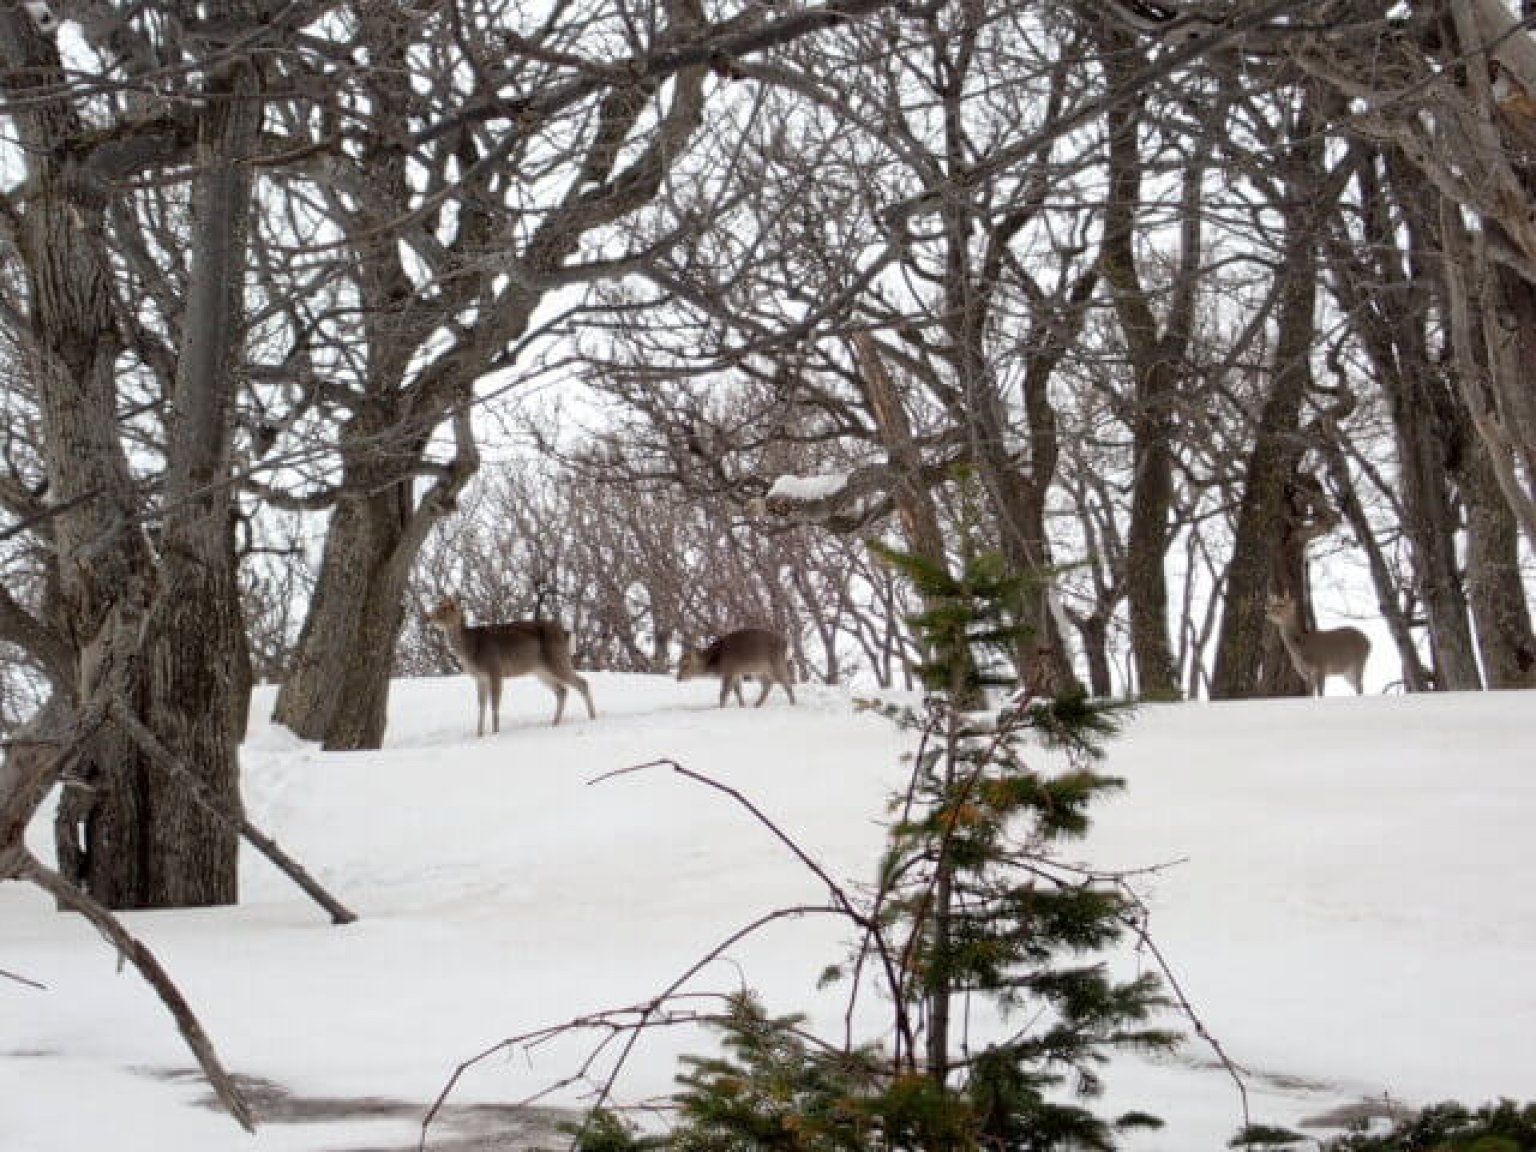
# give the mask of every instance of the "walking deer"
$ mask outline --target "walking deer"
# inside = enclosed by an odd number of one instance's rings
[[[461,608],[453,598],[444,598],[427,615],[428,622],[442,630],[465,672],[476,680],[478,710],[477,736],[483,736],[486,707],[489,700],[493,733],[499,733],[499,709],[503,679],[533,674],[556,694],[556,707],[552,725],[560,724],[569,687],[576,689],[584,699],[590,719],[596,717],[587,682],[574,671],[569,650],[569,636],[559,624],[546,621],[521,621],[497,625],[467,626]]]
[[[754,706],[761,707],[775,683],[781,685],[791,702],[795,703],[791,674],[786,657],[787,645],[783,637],[768,629],[748,628],[731,632],[717,639],[705,648],[685,651],[676,676],[680,682],[703,676],[719,676],[721,683],[719,706],[725,707],[728,695],[733,691],[741,707],[746,707],[740,685],[742,678],[753,677],[761,682],[761,692]]]
[[[1285,596],[1270,597],[1264,615],[1274,623],[1296,671],[1308,685],[1309,695],[1324,695],[1326,678],[1331,675],[1342,675],[1359,694],[1363,694],[1362,676],[1371,645],[1365,633],[1350,626],[1310,632],[1303,631],[1297,606],[1292,598]]]

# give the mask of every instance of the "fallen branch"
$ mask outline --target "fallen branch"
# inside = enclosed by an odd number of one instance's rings
[[[220,1103],[247,1132],[256,1132],[254,1113],[220,1060],[201,1024],[172,979],[148,947],[130,933],[110,911],[40,862],[23,848],[14,848],[0,860],[0,877],[9,876],[30,881],[55,898],[63,906],[80,914],[137,970],[169,1010]]]
[[[341,925],[355,922],[357,916],[334,898],[297,862],[239,811],[231,811],[206,783],[187,769],[181,762],[135,714],[119,696],[109,706],[109,715],[147,756],[154,765],[185,786],[200,807],[233,828],[302,890],[326,910],[334,924]]]

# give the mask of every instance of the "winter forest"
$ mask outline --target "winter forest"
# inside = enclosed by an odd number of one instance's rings
[[[1369,633],[1372,693],[1536,689],[1536,37],[1504,0],[1257,0],[1192,4],[1139,0],[342,0],[0,2],[0,734],[0,875],[99,910],[213,906],[236,901],[241,746],[254,687],[274,686],[273,720],[327,750],[378,749],[389,727],[390,678],[460,671],[428,610],[451,595],[471,621],[559,620],[579,669],[670,674],[684,648],[746,621],[780,631],[800,682],[914,688],[927,647],[907,623],[934,595],[888,554],[940,574],[985,550],[1025,583],[1007,663],[1039,695],[1168,702],[1307,695],[1277,604],[1297,634],[1344,626]],[[60,779],[55,863],[29,852],[22,835]]]

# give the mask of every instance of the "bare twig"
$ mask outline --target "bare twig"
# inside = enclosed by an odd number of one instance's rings
[[[0,968],[0,978],[7,979],[38,990],[46,991],[48,986],[2,968]]]
[[[706,1022],[718,1017],[696,1014],[675,1016],[663,1015],[670,1005],[685,997],[680,990],[693,977],[724,954],[726,950],[771,923],[810,914],[844,915],[842,908],[826,906],[794,906],[774,910],[737,929],[700,956],[655,997],[638,1005],[580,1017],[563,1024],[548,1027],[500,1041],[458,1065],[423,1119],[419,1148],[424,1150],[430,1126],[465,1073],[492,1056],[517,1047],[530,1047],[569,1032],[601,1028],[611,1032],[587,1058],[578,1072],[537,1094],[542,1097],[579,1079],[584,1079],[601,1049],[622,1036],[623,1048],[598,1087],[593,1111],[602,1108],[611,1097],[615,1083],[643,1032],[653,1027]],[[692,994],[718,997],[719,994]]]
[[[708,776],[685,767],[675,761],[666,758],[601,775],[588,783],[598,783],[613,777],[656,767],[668,767],[674,772],[727,795],[744,808],[826,886],[836,906],[849,921],[866,932],[866,940],[872,941],[884,971],[895,1012],[898,1042],[912,1052],[913,1032],[902,991],[904,967],[892,956],[878,923],[871,915],[860,911],[849,898],[845,890],[831,876],[770,818],[741,792]]]
[[[1113,885],[1136,913],[1117,915],[1117,920],[1136,938],[1137,946],[1151,956],[1161,976],[1173,994],[1180,1013],[1211,1050],[1237,1088],[1244,1128],[1251,1125],[1247,1088],[1243,1069],[1229,1057],[1221,1043],[1208,1029],[1194,1007],[1166,956],[1153,938],[1148,927],[1152,912],[1130,882],[1133,877],[1157,874],[1186,862],[1181,858],[1132,870],[1108,872],[1052,861],[1050,866],[1057,873],[1071,873],[1082,883]],[[1065,886],[1066,880],[1036,866],[1034,873],[1055,884]]]
[[[1244,1129],[1251,1127],[1251,1121],[1247,1088],[1242,1069],[1229,1057],[1221,1043],[1208,1029],[1192,1004],[1166,957],[1147,929],[1146,921],[1150,914],[1141,898],[1119,874],[1111,878],[1128,900],[1137,908],[1139,915],[1119,917],[1120,921],[1136,938],[1140,946],[1150,954],[1177,1002],[1181,1013],[1189,1022],[1194,1031],[1212,1051],[1233,1082],[1239,1095]]]

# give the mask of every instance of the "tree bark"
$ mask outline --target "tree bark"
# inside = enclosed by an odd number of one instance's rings
[[[652,200],[702,118],[707,70],[701,66],[675,69],[663,94],[636,82],[565,85],[546,109],[523,108],[526,115],[512,133],[553,140],[552,180],[567,181],[539,213],[500,212],[519,173],[487,162],[471,133],[431,132],[430,139],[452,149],[459,175],[458,229],[428,294],[403,268],[396,243],[376,241],[423,209],[408,176],[421,100],[401,79],[412,74],[409,42],[395,27],[400,13],[386,4],[364,10],[362,20],[382,25],[380,49],[386,60],[370,74],[369,164],[351,175],[376,193],[364,209],[341,215],[356,250],[358,285],[367,316],[367,370],[351,400],[354,418],[342,445],[343,492],[332,514],[319,584],[309,607],[295,662],[279,693],[275,718],[302,736],[336,749],[378,747],[385,729],[390,669],[403,615],[403,592],[409,569],[430,528],[453,508],[458,494],[478,465],[467,417],[475,383],[527,329],[531,316],[588,233],[613,224]],[[435,427],[452,414],[457,451],[452,464],[431,466],[426,453]],[[665,4],[669,23],[656,36],[689,35],[701,14],[691,0]],[[591,117],[559,122],[559,113],[590,97]],[[438,478],[425,497],[415,499],[416,480],[434,472]],[[455,340],[443,349],[443,333],[454,328]],[[419,306],[426,295],[436,296],[433,309]],[[637,130],[650,133],[637,148]]]
[[[1166,564],[1171,537],[1170,516],[1174,501],[1173,471],[1179,365],[1183,362],[1192,330],[1192,280],[1199,266],[1198,211],[1186,211],[1182,279],[1174,289],[1166,330],[1161,332],[1137,264],[1135,243],[1138,209],[1142,202],[1141,110],[1138,102],[1120,101],[1106,111],[1109,169],[1109,184],[1100,267],[1110,288],[1134,378],[1131,412],[1133,474],[1125,563],[1125,589],[1132,654],[1139,696],[1167,701],[1180,697],[1178,671],[1168,631],[1169,605]],[[1112,85],[1124,86],[1145,60],[1133,37],[1107,26],[1100,33],[1106,49],[1105,68]],[[1199,185],[1198,170],[1190,176]]]
[[[1412,545],[1414,584],[1426,610],[1435,686],[1444,689],[1481,688],[1458,552],[1459,515],[1451,485],[1461,457],[1476,448],[1469,425],[1443,371],[1433,363],[1428,332],[1430,324],[1428,286],[1407,274],[1410,268],[1432,264],[1437,220],[1415,175],[1388,154],[1385,184],[1379,170],[1381,152],[1358,142],[1350,150],[1361,202],[1362,247],[1347,238],[1335,238],[1332,254],[1336,288],[1350,316],[1391,414],[1397,451],[1404,532]],[[1418,677],[1407,667],[1404,679],[1412,686]]]
[[[262,112],[257,75],[250,62],[234,62],[210,79],[210,96],[199,127],[192,206],[192,264],[173,401],[157,594],[146,639],[147,725],[229,810],[239,810],[238,738],[249,703],[249,678],[233,548],[229,446],[238,366],[244,349],[242,304],[252,181],[249,158],[255,154]],[[151,855],[176,865],[154,869],[146,901],[152,906],[194,906],[237,901],[239,829],[213,815],[165,773],[148,774],[147,804],[154,813]],[[111,860],[102,843],[91,850],[93,860]]]
[[[179,706],[152,696],[158,685],[138,659],[159,586],[155,559],[143,530],[139,490],[118,434],[116,368],[123,349],[105,245],[106,225],[101,198],[64,162],[68,144],[85,132],[53,44],[36,34],[21,8],[0,9],[0,50],[13,116],[29,165],[17,237],[29,289],[29,363],[39,395],[43,453],[51,498],[62,509],[53,522],[62,630],[79,657],[74,706],[104,693],[122,697],[128,706],[164,726]],[[69,879],[109,907],[169,906],[194,898],[224,899],[229,894],[219,882],[208,892],[197,875],[204,862],[196,845],[183,844],[181,818],[158,804],[145,758],[123,734],[107,724],[96,729],[77,759],[75,778],[89,785],[68,787],[61,798],[56,833]]]
[[[396,454],[383,450],[373,433],[360,425],[344,435],[354,443],[344,452],[350,466],[327,533],[320,574],[292,665],[278,696],[273,718],[305,739],[320,740],[326,749],[343,750],[379,747],[386,729],[390,672],[404,615],[405,589],[412,565],[428,533],[450,510],[479,465],[466,406],[459,409],[453,420],[457,449],[453,463],[442,469],[434,486],[418,501],[412,479],[380,464]]]
[[[1467,528],[1466,561],[1468,598],[1487,688],[1495,689],[1536,688],[1536,643],[1521,570],[1518,524],[1500,488],[1481,444],[1471,445],[1457,477],[1466,510]]]
[[[1254,693],[1262,668],[1289,671],[1297,693],[1304,688],[1264,616],[1265,599],[1282,569],[1287,487],[1292,484],[1304,449],[1299,433],[1301,406],[1313,379],[1310,358],[1315,339],[1319,222],[1326,206],[1322,140],[1313,130],[1317,97],[1309,85],[1290,133],[1288,153],[1281,158],[1283,200],[1279,207],[1283,225],[1276,341],[1272,359],[1271,385],[1261,412],[1246,470],[1226,584],[1227,591],[1211,687],[1213,699],[1243,698]],[[1299,573],[1293,571],[1286,582],[1303,583]],[[1305,610],[1305,599],[1296,588],[1298,604]],[[1294,555],[1289,568],[1300,567]]]

